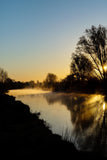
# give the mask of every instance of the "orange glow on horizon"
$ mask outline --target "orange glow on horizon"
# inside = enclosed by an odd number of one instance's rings
[[[24,71],[21,71],[17,73],[12,74],[14,73],[9,73],[8,76],[9,74],[9,78],[14,79],[12,80],[24,82],[31,81],[31,80],[35,82],[39,81],[42,82],[44,81],[48,73],[52,73],[56,75],[58,79],[59,82],[62,78],[63,80],[68,74],[69,76],[69,72],[66,71],[66,72],[61,71],[60,73],[60,71],[56,73],[57,72],[50,72],[52,71],[48,72],[36,73],[36,74],[32,72],[33,73],[28,74],[30,73],[24,72],[24,75],[22,72]]]

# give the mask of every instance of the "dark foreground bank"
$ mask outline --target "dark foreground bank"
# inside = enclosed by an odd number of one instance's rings
[[[30,110],[28,106],[24,104],[19,101],[16,101],[14,97],[6,95],[0,95],[0,154],[4,157],[8,157],[8,158],[12,157],[15,159],[19,157],[27,158],[29,157],[33,157],[33,159],[39,157],[39,158],[44,157],[49,157],[50,159],[55,158],[62,158],[64,157],[73,159],[78,158],[105,158],[103,157],[97,153],[88,153],[78,152],[72,144],[62,140],[60,136],[53,134],[52,133],[44,121],[39,119],[38,114],[34,114],[30,113]]]

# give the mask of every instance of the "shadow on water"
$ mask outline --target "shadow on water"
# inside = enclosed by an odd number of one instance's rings
[[[66,133],[66,138],[70,140],[75,146],[78,150],[85,151],[93,151],[100,152],[106,156],[107,156],[107,98],[106,96],[94,94],[95,95],[69,94],[51,93],[51,95],[49,94],[44,94],[44,96],[49,104],[52,104],[58,102],[66,106],[69,111],[70,111],[71,123],[73,126],[72,132],[68,130]]]

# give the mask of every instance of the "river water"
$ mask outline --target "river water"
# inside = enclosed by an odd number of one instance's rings
[[[8,95],[12,95],[16,97],[16,100],[21,100],[21,101],[29,106],[32,113],[39,112],[40,112],[40,118],[46,121],[46,123],[51,128],[52,132],[58,134],[62,136],[62,138],[72,142],[75,146],[77,150],[86,151],[92,151],[94,150],[100,152],[106,156],[107,156],[107,101],[105,96],[98,94],[92,94],[94,95],[86,94],[78,94],[74,93],[70,94],[62,93],[58,93],[33,89],[22,89],[18,90],[10,90]]]

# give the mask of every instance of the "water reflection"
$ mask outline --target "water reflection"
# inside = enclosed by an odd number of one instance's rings
[[[44,95],[47,100],[48,103],[50,104],[58,102],[65,105],[70,112],[71,120],[71,124],[73,125],[72,130],[72,131],[67,132],[70,140],[72,141],[78,150],[85,150],[89,151],[94,150],[104,152],[106,155],[107,153],[107,109],[106,98],[102,95],[75,95],[57,94],[53,94],[51,97],[48,93],[47,95]]]
[[[94,150],[102,153],[107,156],[107,97],[100,95],[95,94],[93,95],[74,94],[54,93],[52,92],[48,93],[42,92],[44,93],[39,92],[35,91],[25,94],[23,90],[23,95],[21,91],[16,94],[17,95],[18,95],[16,99],[20,100],[25,103],[29,105],[32,112],[36,112],[36,111],[41,113],[41,118],[45,120],[50,125],[53,132],[61,135],[72,142],[78,150],[90,151]]]

